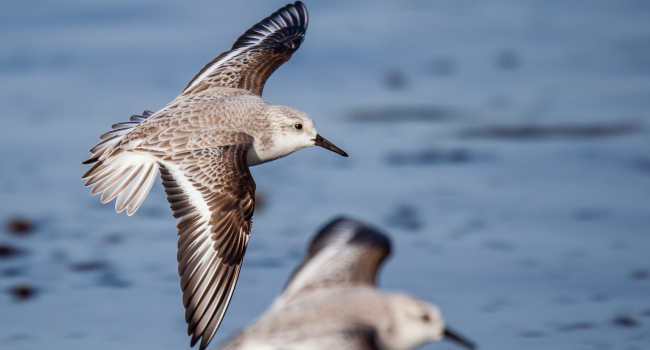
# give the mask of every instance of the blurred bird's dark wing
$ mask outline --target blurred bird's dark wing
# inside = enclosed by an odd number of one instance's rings
[[[341,345],[340,349],[369,350],[381,350],[377,342],[377,331],[374,327],[368,326],[360,326],[344,331],[341,335]]]
[[[302,2],[298,1],[293,4],[289,4],[264,19],[246,31],[234,44],[231,50],[224,52],[210,62],[198,72],[181,93],[181,96],[194,91],[200,91],[211,86],[220,86],[230,88],[241,88],[260,96],[266,81],[274,71],[291,58],[292,54],[298,49],[304,38],[308,24],[308,14],[305,6]]]
[[[345,218],[338,218],[327,225],[317,234],[310,244],[305,259],[294,272],[283,292],[282,297],[307,289],[335,286],[350,285],[376,285],[378,272],[382,264],[390,254],[391,244],[388,237],[375,228],[357,221]]]
[[[183,304],[186,309],[185,319],[188,325],[188,335],[192,336],[191,347],[201,338],[200,350],[205,349],[215,333],[227,309],[236,284],[251,230],[254,205],[255,184],[246,163],[246,157],[249,143],[223,147],[179,152],[163,158],[161,164],[162,183],[175,218],[180,218],[178,225],[178,267],[183,295]]]

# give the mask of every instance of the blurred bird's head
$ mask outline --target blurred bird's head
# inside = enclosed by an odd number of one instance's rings
[[[407,350],[414,349],[430,342],[445,339],[453,341],[469,349],[475,349],[475,345],[471,342],[452,331],[447,328],[439,310],[436,306],[428,302],[414,298],[404,294],[392,294],[389,298],[390,309],[394,316],[394,323],[389,325],[384,329],[379,329],[379,337],[386,349],[397,350]]]

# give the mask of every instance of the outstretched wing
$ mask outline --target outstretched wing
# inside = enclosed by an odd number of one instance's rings
[[[326,225],[315,237],[310,244],[307,254],[304,260],[294,272],[287,284],[281,298],[288,296],[307,289],[346,285],[376,285],[378,271],[385,260],[390,254],[391,244],[388,237],[375,228],[354,220],[345,218],[338,218]]]
[[[234,44],[231,50],[222,53],[199,71],[181,93],[181,96],[192,91],[199,91],[213,85],[234,88],[245,89],[260,96],[266,81],[275,70],[291,58],[292,54],[298,49],[304,38],[308,23],[308,15],[305,5],[298,0],[295,4],[288,4],[246,31]]]
[[[187,323],[192,347],[201,338],[200,350],[205,349],[215,333],[226,311],[236,284],[251,230],[254,207],[255,184],[246,164],[246,155],[249,143],[230,146],[180,152],[163,158],[161,170],[162,180],[174,217],[180,219],[177,225],[179,238],[177,259]]]

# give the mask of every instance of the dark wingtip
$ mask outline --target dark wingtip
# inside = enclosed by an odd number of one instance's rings
[[[191,336],[190,345],[190,347],[194,347],[201,338],[200,336],[196,336],[196,335],[189,331],[189,328],[188,330],[188,336]],[[200,350],[202,350],[201,347]]]
[[[253,43],[259,43],[272,42],[277,43],[281,42],[295,50],[299,47],[303,40],[308,26],[308,13],[305,5],[298,0],[296,3],[287,5],[279,9],[250,28],[236,40],[231,49],[232,50],[250,45]]]
[[[89,165],[94,163],[98,161],[99,160],[99,156],[91,158],[90,158],[82,162],[83,165]]]
[[[349,243],[353,244],[368,245],[380,248],[386,252],[386,255],[389,255],[391,251],[391,244],[390,240],[387,235],[375,228],[367,225],[360,225],[357,230],[353,237],[350,239]]]
[[[353,231],[348,243],[353,244],[369,245],[383,249],[389,255],[391,251],[391,242],[389,237],[378,229],[372,226],[344,216],[340,216],[335,218],[323,227],[319,231],[310,243],[309,252],[312,256],[326,245],[327,245],[332,236],[337,236],[341,230],[345,230],[352,229]]]
[[[103,161],[96,161],[96,163],[82,175],[81,179],[87,179],[96,169],[102,165]],[[88,163],[91,164],[93,163]]]

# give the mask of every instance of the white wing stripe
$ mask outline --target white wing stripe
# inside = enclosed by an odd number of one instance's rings
[[[163,166],[168,169],[170,173],[178,185],[188,197],[188,203],[196,209],[204,222],[209,223],[211,216],[211,212],[207,204],[198,190],[192,185],[178,165],[171,162],[162,162]],[[207,223],[206,229],[202,234],[209,234],[211,231],[211,226]]]

